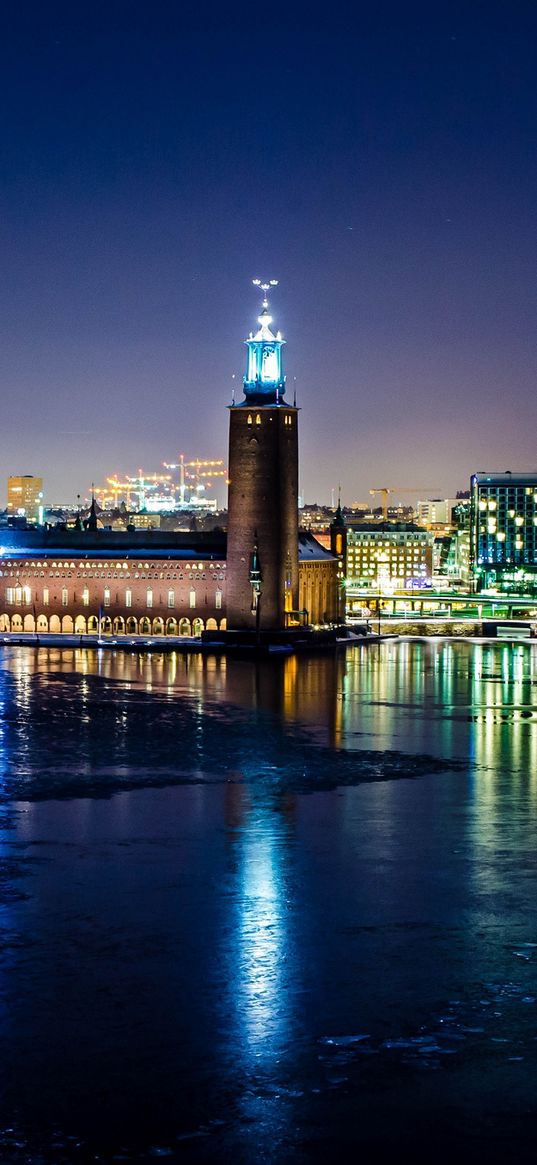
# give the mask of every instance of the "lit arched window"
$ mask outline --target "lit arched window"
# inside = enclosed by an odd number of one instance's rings
[[[249,414],[247,419],[247,423],[248,425],[252,425],[252,416],[253,415]]]

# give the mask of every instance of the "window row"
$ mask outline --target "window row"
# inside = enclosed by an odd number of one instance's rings
[[[31,561],[27,560],[7,560],[11,569],[30,569],[34,570],[43,568],[76,571],[82,573],[86,570],[100,570],[125,571],[137,567],[138,571],[173,570],[182,569],[198,571],[209,570],[221,571],[226,569],[226,563],[210,562],[200,563],[180,562],[173,560],[157,563],[140,563],[131,562],[117,563],[95,560],[82,562],[52,561],[48,560]]]
[[[5,588],[5,599],[7,605],[30,605],[32,601],[32,590],[29,586]],[[88,587],[84,587],[81,594],[82,606],[90,606],[90,592]],[[111,591],[110,587],[105,587],[103,593],[103,606],[107,607],[111,605]],[[146,592],[146,607],[152,609],[154,602],[154,591],[149,587]],[[69,589],[65,586],[61,591],[61,606],[69,606]],[[124,605],[128,608],[132,607],[132,590],[128,587],[124,593]],[[175,591],[171,589],[167,593],[167,608],[175,608]],[[48,606],[50,601],[49,588],[43,588],[41,601],[44,606]],[[196,608],[196,591],[192,588],[189,592],[189,608]],[[215,609],[222,609],[222,592],[218,589],[215,593]],[[74,594],[72,601],[76,601]]]

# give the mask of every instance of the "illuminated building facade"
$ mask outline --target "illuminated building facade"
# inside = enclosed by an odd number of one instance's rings
[[[337,561],[330,551],[320,544],[311,533],[300,530],[298,536],[298,576],[299,582],[298,593],[299,615],[302,624],[322,625],[328,623],[344,622],[345,618],[344,611],[340,609],[338,598],[340,594]]]
[[[365,523],[347,528],[346,558],[346,570],[347,584],[374,589],[413,589],[431,585],[433,569],[433,549],[434,535],[413,523]]]
[[[136,529],[143,529],[152,530],[159,529],[161,525],[161,514],[143,511],[135,512],[128,515],[128,524],[131,525]]]
[[[537,590],[537,474],[513,473],[480,473],[473,474],[471,484],[470,553],[474,589],[478,591],[493,591],[536,594]]]
[[[43,506],[43,478],[32,475],[23,475],[8,477],[7,506],[8,515],[22,517],[33,524],[42,522]]]
[[[100,628],[103,635],[200,635],[202,631],[226,630],[226,584],[225,537],[199,535],[149,534],[144,531],[125,533],[106,531],[39,531],[2,531],[3,545],[0,554],[0,579],[2,598],[0,610],[0,632],[35,631],[39,633],[93,634]]]
[[[450,527],[453,523],[453,513],[458,504],[458,499],[454,498],[449,499],[430,499],[424,502],[418,501],[416,507],[416,519],[419,524],[429,528],[438,527]]]

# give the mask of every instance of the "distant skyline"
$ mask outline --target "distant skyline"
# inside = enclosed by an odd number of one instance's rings
[[[394,499],[454,495],[476,470],[537,470],[536,246],[537,162],[535,150],[537,12],[528,4],[470,3],[335,5],[324,18],[298,4],[289,12],[233,5],[218,22],[201,6],[186,16],[173,4],[98,4],[83,12],[67,5],[33,6],[6,16],[0,49],[2,104],[0,372],[4,401],[1,442],[3,475],[33,473],[44,477],[46,501],[73,500],[111,472],[154,471],[180,454],[225,458],[233,374],[238,394],[244,369],[243,339],[255,325],[259,297],[250,280],[257,275],[280,280],[272,300],[275,322],[284,334],[289,397],[296,379],[300,417],[300,491],[307,501],[328,502],[341,481],[343,503],[369,500],[369,487],[395,486]]]

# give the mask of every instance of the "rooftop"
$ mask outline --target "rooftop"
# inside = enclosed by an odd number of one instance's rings
[[[518,471],[489,472],[481,471],[473,474],[472,480],[478,484],[499,484],[506,485],[518,483],[522,485],[537,485],[537,470],[533,472],[516,472]]]
[[[390,521],[374,522],[351,522],[348,523],[348,530],[356,533],[363,532],[369,532],[386,534],[393,533],[419,533],[426,534],[424,527],[412,522],[394,522]]]
[[[334,561],[334,557],[330,551],[319,543],[315,537],[308,531],[304,530],[300,530],[298,552],[300,562],[311,561]]]
[[[14,557],[22,555],[39,556],[44,553],[82,557],[98,557],[107,558],[115,555],[131,559],[141,557],[212,560],[226,558],[227,539],[225,533],[216,531],[196,532],[149,530],[121,531],[100,529],[91,531],[39,527],[34,529],[0,529],[0,554],[4,557]]]

